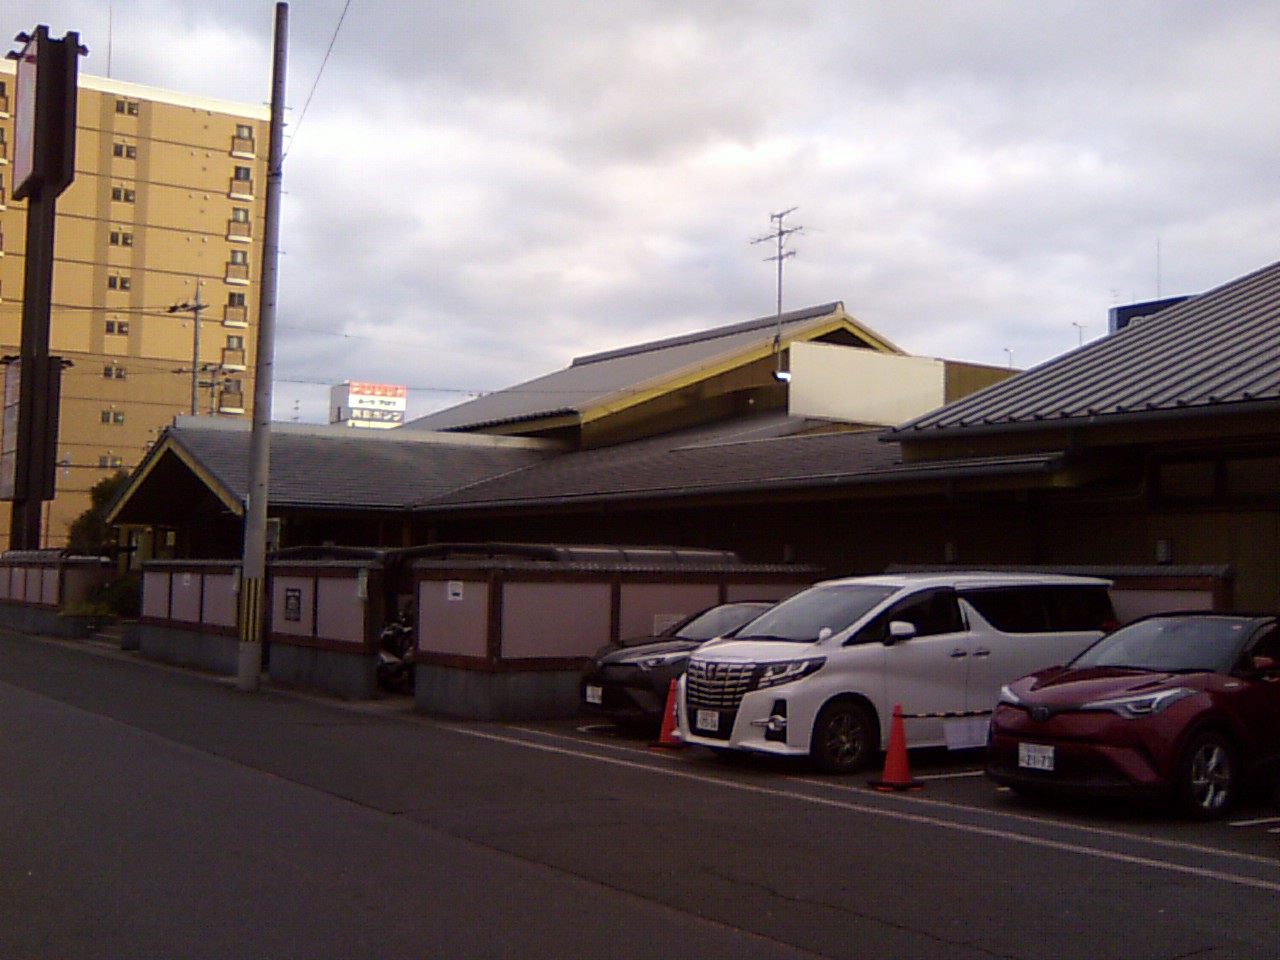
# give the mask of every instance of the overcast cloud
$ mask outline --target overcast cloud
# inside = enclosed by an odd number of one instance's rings
[[[289,105],[274,415],[322,422],[329,384],[351,379],[409,384],[411,416],[556,370],[583,354],[773,313],[775,275],[768,248],[749,243],[770,230],[770,213],[797,207],[783,294],[788,309],[840,299],[857,318],[914,354],[1029,367],[1103,334],[1112,304],[1206,290],[1279,258],[1280,4],[1245,0],[874,2],[851,0],[438,0],[432,3],[352,0],[322,74],[321,65],[347,0],[299,0],[290,5]],[[269,98],[273,2],[258,0],[213,5],[201,0],[5,0],[3,25],[11,34],[45,22],[57,36],[74,29],[91,51],[82,72],[256,105]]]

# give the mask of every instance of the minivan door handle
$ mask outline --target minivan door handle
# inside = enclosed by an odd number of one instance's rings
[[[983,648],[979,648],[974,651],[974,657],[985,657],[990,656],[991,652],[989,649]]]
[[[968,655],[967,651],[962,648],[955,648],[950,654],[950,658],[963,658]]]

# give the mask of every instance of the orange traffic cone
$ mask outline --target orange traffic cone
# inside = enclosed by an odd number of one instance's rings
[[[901,705],[895,705],[893,713],[889,745],[885,761],[884,771],[880,779],[870,781],[870,785],[881,791],[901,791],[922,789],[923,783],[910,777],[906,747],[903,715]]]
[[[677,692],[677,681],[674,677],[670,682],[669,689],[659,740],[649,746],[653,748],[681,749],[687,745],[680,739],[677,733],[676,714]]]

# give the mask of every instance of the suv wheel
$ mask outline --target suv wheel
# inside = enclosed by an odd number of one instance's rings
[[[1197,820],[1209,820],[1224,815],[1235,800],[1239,780],[1232,745],[1228,739],[1215,731],[1207,731],[1194,737],[1184,752],[1175,786],[1178,805],[1185,814]]]
[[[863,705],[850,701],[838,701],[826,706],[821,712],[815,724],[811,742],[810,755],[815,764],[824,772],[845,774],[856,772],[867,766],[878,747],[876,740],[876,725],[870,713]]]

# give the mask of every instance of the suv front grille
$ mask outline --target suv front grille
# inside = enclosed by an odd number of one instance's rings
[[[752,681],[756,668],[755,664],[727,663],[700,660],[695,658],[689,661],[686,674],[686,698],[690,708],[725,710],[736,710],[746,693],[751,689]]]

